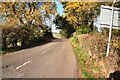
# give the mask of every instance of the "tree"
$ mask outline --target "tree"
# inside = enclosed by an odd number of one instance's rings
[[[61,3],[64,5],[64,9],[65,15],[67,19],[70,23],[70,24],[74,24],[74,27],[76,27],[84,25],[86,27],[90,28],[92,32],[93,28],[94,19],[97,18],[98,14],[99,16],[100,10],[100,6],[103,4],[107,5],[105,4],[111,5],[111,2],[66,2],[68,3],[64,2],[66,3]]]
[[[2,2],[0,7],[1,12],[3,20],[2,27],[2,32],[3,32],[2,36],[4,40],[3,43],[4,43],[3,46],[6,46],[4,48],[8,47],[11,43],[12,45],[12,47],[16,47],[19,40],[23,45],[25,45],[29,43],[29,42],[35,40],[33,39],[37,39],[41,37],[44,37],[44,33],[46,33],[48,29],[47,28],[49,27],[44,24],[45,20],[44,17],[47,18],[51,18],[50,14],[51,15],[56,13],[56,7],[55,3],[49,2]],[[18,37],[19,35],[19,39]]]
[[[58,29],[61,29],[61,32],[60,32],[64,37],[68,38],[73,34],[71,33],[75,32],[75,30],[73,26],[74,25],[69,24],[69,21],[67,21],[66,17],[65,17],[58,15],[57,15],[54,21],[54,22],[57,26]]]

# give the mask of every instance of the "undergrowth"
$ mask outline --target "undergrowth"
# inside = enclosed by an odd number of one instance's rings
[[[79,43],[78,38],[74,37],[71,37],[70,40],[72,45],[74,49],[75,54],[76,56],[79,69],[80,72],[81,70],[82,76],[83,78],[87,78],[87,80],[97,80],[93,78],[95,78],[94,70],[96,72],[98,72],[99,71],[98,66],[97,68],[94,64],[94,61],[90,61],[90,57],[88,55],[79,45]],[[105,78],[101,75],[103,74],[98,74],[102,76],[99,78]]]

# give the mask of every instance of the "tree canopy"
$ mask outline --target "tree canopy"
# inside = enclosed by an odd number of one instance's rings
[[[3,44],[3,48],[11,47],[15,47],[19,45],[16,44],[21,43],[22,47],[23,46],[30,43],[32,41],[36,39],[39,39],[40,37],[44,37],[50,34],[48,32],[48,26],[44,23],[46,23],[46,19],[48,18],[50,19],[52,14],[53,16],[56,12],[56,4],[53,2],[1,2],[0,5],[1,5],[0,8],[2,16],[3,21],[2,24],[2,29],[3,35],[2,33]]]
[[[61,30],[62,37],[63,36],[67,38],[68,38],[73,34],[71,33],[75,32],[75,30],[72,24],[69,24],[69,22],[66,17],[65,17],[58,15],[57,15],[54,21],[54,22],[59,30],[60,28]]]

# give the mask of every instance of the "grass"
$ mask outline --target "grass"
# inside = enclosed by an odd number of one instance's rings
[[[20,46],[19,48],[11,48],[3,50],[0,50],[0,54],[4,54],[17,51],[22,49],[20,48]]]
[[[78,42],[78,38],[74,37],[71,37],[71,42],[74,43],[78,43],[79,41]]]
[[[99,70],[98,67],[97,68],[94,64],[95,62],[94,61],[90,61],[90,58],[86,52],[79,46],[79,42],[77,38],[75,37],[71,37],[70,40],[72,45],[74,49],[74,51],[76,55],[78,65],[79,69],[82,73],[82,77],[85,78],[89,78],[86,80],[95,80],[94,78],[95,76],[95,72],[94,74],[93,70],[97,72]],[[102,78],[104,78],[103,76]]]
[[[88,67],[90,69],[91,66],[85,63],[88,61],[89,61],[89,57],[87,55],[82,49],[81,47],[77,45],[77,46],[74,47],[74,50],[76,54],[77,62],[78,60],[78,65],[79,65],[82,72],[82,76],[86,78],[93,78],[94,76],[94,75],[88,72]]]
[[[53,37],[58,38],[62,37],[62,35],[57,33],[53,33]]]

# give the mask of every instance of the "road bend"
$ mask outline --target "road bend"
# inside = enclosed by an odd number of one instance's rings
[[[77,65],[75,55],[72,47],[69,41],[70,40],[64,39],[57,39],[57,40],[50,42],[46,44],[42,45],[32,48],[26,49],[11,53],[7,54],[2,56],[2,78],[77,78]]]

